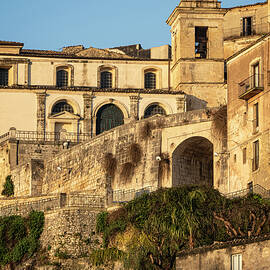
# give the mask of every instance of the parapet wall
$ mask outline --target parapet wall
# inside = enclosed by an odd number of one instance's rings
[[[85,209],[104,209],[106,204],[106,199],[103,197],[85,193],[72,193],[68,194],[64,193],[59,194],[51,195],[36,197],[18,197],[10,199],[0,199],[0,216],[20,215],[25,216],[29,214],[32,210],[39,211],[48,212],[65,208],[72,208],[77,207]]]
[[[27,162],[14,166],[11,172],[15,187],[15,196],[23,196],[28,195],[37,196],[42,194],[63,193],[91,190],[92,194],[98,195],[107,196],[107,192],[111,189],[115,191],[128,190],[139,190],[144,188],[155,189],[161,186],[164,182],[160,173],[160,164],[157,157],[167,153],[162,153],[162,141],[167,139],[162,137],[162,131],[167,128],[182,126],[183,133],[190,130],[196,135],[196,124],[204,125],[205,122],[212,122],[208,110],[200,110],[195,111],[165,116],[156,115],[150,118],[132,122],[115,128],[101,134],[87,141],[74,146],[68,149],[64,149],[62,145],[54,144],[43,145],[33,141],[33,145],[28,141],[16,141],[16,148],[13,141],[6,142],[10,147],[10,151],[9,155],[14,159],[9,162],[11,166],[16,160],[16,156],[19,152],[19,158]],[[104,166],[104,157],[109,153],[115,161],[113,175],[109,175]],[[138,146],[141,153],[135,153],[140,158],[136,161],[132,160],[131,146],[135,144]],[[171,186],[171,180],[168,180],[166,186]],[[168,173],[163,175],[170,177]],[[20,151],[16,150],[18,146]]]
[[[157,188],[161,186],[162,182],[159,176],[159,162],[156,158],[161,155],[162,128],[183,125],[188,129],[190,124],[199,122],[210,121],[209,116],[205,110],[200,110],[195,112],[183,113],[166,116],[155,116],[151,118],[129,123],[105,132],[89,141],[71,148],[57,155],[53,158],[45,161],[45,167],[42,192],[44,194],[75,191],[82,190],[96,190],[95,194],[106,195],[106,190],[111,187],[113,190],[126,189],[140,189],[146,187],[150,187]],[[104,156],[110,152],[116,161],[114,176],[109,178],[104,168]],[[130,155],[130,148],[132,144],[138,144],[141,150],[140,160],[137,164],[133,164]],[[124,169],[130,170],[128,173]]]

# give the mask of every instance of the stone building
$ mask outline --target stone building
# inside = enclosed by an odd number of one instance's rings
[[[133,45],[107,49],[85,48],[81,45],[65,47],[60,51],[47,51],[23,49],[23,43],[0,41],[0,134],[0,186],[8,174],[12,174],[14,180],[16,195],[34,195],[81,190],[102,190],[102,194],[106,193],[107,177],[101,162],[104,154],[111,153],[121,167],[132,161],[127,152],[131,144],[140,144],[143,151],[142,160],[137,167],[131,167],[135,174],[127,185],[116,181],[111,186],[112,190],[152,187],[171,186],[186,183],[198,184],[207,182],[226,193],[245,186],[249,180],[245,180],[240,184],[235,184],[238,180],[231,173],[227,174],[227,164],[228,152],[225,134],[218,136],[211,126],[211,114],[217,107],[227,104],[227,85],[229,88],[229,99],[235,87],[233,79],[241,71],[245,76],[242,66],[231,77],[232,63],[241,58],[244,50],[251,51],[254,42],[265,42],[261,37],[268,32],[269,8],[268,3],[223,9],[217,0],[182,0],[166,21],[171,26],[172,46],[166,45],[145,50],[139,45]],[[156,125],[150,128],[150,138],[141,140],[140,133],[148,119]],[[228,148],[232,151],[230,127],[233,116],[230,112],[233,105],[228,105],[229,115]],[[168,170],[161,173],[159,159],[168,161]],[[227,56],[229,69],[228,86],[226,79],[226,60]],[[119,170],[115,175],[116,179],[122,178]]]
[[[252,186],[258,184],[267,189],[270,189],[269,178],[269,118],[268,113],[270,104],[269,99],[269,46],[270,38],[268,33],[248,47],[240,51],[236,54],[230,57],[227,62],[228,70],[228,148],[230,154],[229,163],[229,191],[235,191],[247,188]]]

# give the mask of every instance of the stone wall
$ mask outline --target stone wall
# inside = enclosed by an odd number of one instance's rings
[[[171,136],[172,132],[162,134],[162,130],[168,128],[181,126],[184,131],[192,131],[190,137],[201,135],[200,134],[201,127],[206,127],[210,131],[211,120],[205,110],[195,111],[196,112],[183,113],[167,116],[156,116],[151,118],[129,123],[103,133],[87,142],[73,147],[57,155],[53,158],[45,161],[45,168],[42,192],[43,194],[86,190],[95,190],[95,194],[105,195],[107,188],[115,190],[126,189],[140,189],[146,187],[161,187],[163,181],[160,176],[160,164],[157,158],[163,154],[161,144],[168,139],[167,136]],[[107,153],[111,153],[116,162],[113,176],[108,177],[107,173],[104,168],[104,158]],[[130,153],[130,147],[135,144],[141,149],[140,161],[135,164],[132,160]],[[195,125],[200,122],[200,126]],[[196,129],[200,133],[196,134]]]
[[[44,249],[48,251],[50,258],[56,259],[57,257],[61,258],[64,254],[68,257],[82,257],[89,254],[91,248],[97,245],[100,239],[95,233],[96,221],[96,217],[100,210],[96,210],[79,208],[75,208],[71,209],[67,208],[48,212],[45,215],[45,224],[43,232],[41,238],[41,244]]]
[[[208,140],[214,145],[212,151],[207,151],[208,157],[204,160],[198,160],[195,175],[201,174],[206,180],[213,175],[207,171],[207,162],[212,160],[214,151],[221,152],[220,139],[212,135],[210,110],[200,110],[166,116],[156,116],[138,121],[133,121],[105,132],[85,142],[68,149],[64,149],[59,145],[48,144],[40,145],[36,142],[26,144],[19,142],[22,148],[20,155],[27,163],[16,167],[12,171],[12,175],[15,186],[15,196],[21,196],[30,195],[34,196],[45,194],[80,191],[90,191],[94,194],[105,196],[111,189],[115,191],[128,190],[140,190],[144,188],[154,189],[163,186],[169,187],[173,185],[171,172],[173,159],[173,152],[184,140],[199,136]],[[104,162],[106,154],[110,154],[115,161],[113,172],[105,171]],[[168,170],[163,170],[159,158],[168,156]],[[131,152],[132,146],[140,149],[139,153],[135,153],[135,162]],[[181,169],[185,172],[190,172],[190,167],[186,166]],[[45,146],[43,150],[35,155],[36,149]],[[44,163],[36,158],[44,154]],[[11,148],[15,151],[13,145],[10,141]],[[203,163],[200,170],[200,161]],[[215,175],[219,174],[215,170]]]
[[[234,242],[227,244],[222,244],[211,247],[203,248],[196,250],[189,254],[184,255],[180,255],[177,259],[176,264],[176,270],[188,270],[192,269],[201,270],[226,270],[231,268],[232,255],[238,254],[242,255],[242,269],[249,270],[264,270],[269,269],[270,259],[270,242],[269,235],[266,239],[263,237],[252,240],[245,241],[243,240],[237,240]]]
[[[1,194],[3,187],[4,182],[5,184],[5,180],[8,175],[10,175],[9,157],[9,144],[7,143],[2,143],[4,144],[0,144],[0,194]]]
[[[98,196],[92,194],[82,193],[72,193],[68,194],[64,193],[60,193],[60,194],[32,197],[29,196],[13,198],[0,198],[0,216],[19,215],[25,216],[29,214],[32,210],[39,211],[47,212],[64,208],[72,208],[77,207],[90,209],[104,209],[106,202],[104,197]]]
[[[61,192],[67,191],[90,190],[96,190],[96,194],[105,194],[105,188],[111,185],[113,189],[121,188],[125,189],[132,188],[139,188],[150,185],[157,186],[158,172],[158,163],[154,158],[160,154],[160,128],[150,129],[150,138],[141,138],[140,132],[147,120],[136,123],[130,123],[101,134],[90,141],[67,150],[53,158],[45,161],[45,176],[43,182],[43,186],[42,193]],[[111,153],[116,162],[114,177],[107,177],[107,173],[104,168],[104,158],[107,153]],[[131,145],[135,143],[138,144],[141,150],[141,161],[137,164],[133,164],[129,153]],[[123,175],[124,165],[126,169],[125,178]]]

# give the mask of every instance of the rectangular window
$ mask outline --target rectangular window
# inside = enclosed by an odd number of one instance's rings
[[[247,36],[252,35],[252,17],[245,17],[243,18],[242,19],[242,34],[243,36]]]
[[[243,148],[243,164],[246,164],[246,158],[247,148]]]
[[[253,85],[251,86],[255,87],[259,87],[260,85],[260,80],[259,67],[259,63],[256,64],[252,66],[253,70],[252,71],[253,75],[252,73],[253,77],[252,75],[253,79],[252,83]]]
[[[232,254],[231,261],[231,269],[234,270],[242,270],[242,254],[234,254],[233,256]]]
[[[8,84],[8,69],[6,68],[0,68],[0,86],[7,86]]]
[[[259,167],[259,142],[258,140],[254,142],[253,145],[253,171],[257,170]]]
[[[207,45],[208,39],[207,37],[208,27],[195,27],[195,58],[207,58]]]
[[[259,125],[259,104],[257,103],[253,105],[253,129],[254,129],[253,131],[254,133],[258,131]]]

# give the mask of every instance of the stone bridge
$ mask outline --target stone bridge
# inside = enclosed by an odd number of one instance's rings
[[[11,169],[12,178],[15,186],[15,195],[19,196],[64,193],[86,191],[96,195],[109,196],[134,190],[136,195],[136,190],[153,190],[160,187],[169,187],[187,184],[205,184],[214,186],[220,189],[222,193],[227,193],[226,184],[226,143],[222,134],[214,128],[211,114],[215,109],[210,110],[201,110],[164,116],[157,115],[150,118],[128,123],[105,132],[93,138],[67,149],[61,149],[54,152],[50,150],[50,157],[46,152],[43,147],[46,143],[38,142],[41,149],[39,159],[34,158],[26,159],[21,163]],[[16,141],[17,145],[23,144],[23,141]],[[20,159],[20,153],[17,153],[17,159]],[[2,145],[2,150],[6,148]]]

